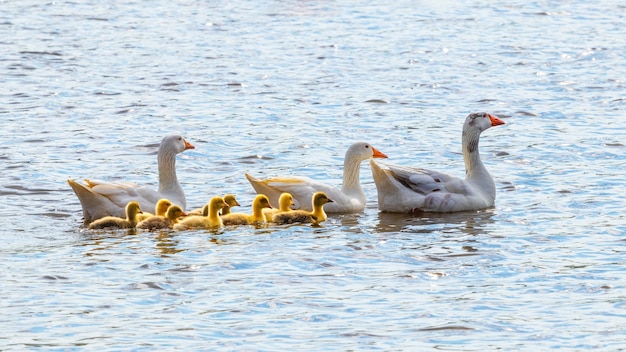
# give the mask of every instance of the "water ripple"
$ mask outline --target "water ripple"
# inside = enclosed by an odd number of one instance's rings
[[[3,3],[0,26],[8,34],[1,39],[3,137],[0,141],[0,213],[3,218],[3,294],[0,339],[4,350],[44,349],[327,350],[447,350],[524,349],[623,350],[623,237],[624,111],[623,19],[626,7],[613,2],[526,3],[493,1],[477,4],[402,1],[386,4],[351,1],[341,3],[276,1],[193,4],[168,3],[18,2]],[[376,190],[366,163],[360,176],[369,202],[362,214],[332,215],[320,229],[307,226],[234,227],[215,232],[88,231],[81,226],[80,205],[65,180],[88,178],[132,181],[157,188],[156,155],[159,142],[166,133],[182,133],[197,147],[178,156],[177,168],[190,205],[201,206],[213,194],[236,193],[246,211],[255,194],[242,175],[300,174],[340,185],[344,151],[353,141],[365,139],[390,156],[390,161],[446,171],[463,177],[460,137],[461,121],[470,111],[490,111],[505,119],[507,124],[483,133],[480,155],[497,182],[496,208],[455,214],[387,214],[376,211]]]

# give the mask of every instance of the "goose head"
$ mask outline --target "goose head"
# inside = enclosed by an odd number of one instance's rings
[[[491,114],[483,112],[473,113],[468,115],[465,122],[463,129],[465,131],[475,131],[479,133],[491,127],[505,124],[502,120],[495,116]]]
[[[350,148],[346,151],[345,158],[346,160],[353,159],[359,162],[372,158],[387,158],[387,156],[372,146],[368,143],[364,142],[357,142],[350,146]]]
[[[315,192],[312,198],[312,202],[314,207],[318,206],[320,207],[327,203],[335,202],[327,196],[324,192]]]
[[[468,115],[463,126],[462,137],[462,148],[466,171],[466,179],[478,180],[476,182],[485,183],[487,188],[491,189],[495,196],[495,186],[491,177],[480,159],[478,148],[480,135],[485,130],[491,127],[505,124],[502,120],[491,114],[483,112],[473,113]]]
[[[178,135],[169,135],[164,137],[160,145],[159,152],[160,154],[166,151],[172,153],[177,154],[189,149],[194,149],[195,147],[190,143],[185,140],[182,136]]]

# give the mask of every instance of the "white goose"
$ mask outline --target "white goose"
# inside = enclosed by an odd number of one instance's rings
[[[491,127],[505,124],[502,120],[488,113],[472,113],[466,119],[463,127],[462,140],[463,155],[465,163],[466,173],[465,179],[430,170],[377,163],[373,159],[370,163],[378,194],[378,204],[381,211],[406,213],[419,211],[432,212],[451,212],[483,209],[494,206],[496,194],[494,181],[482,162],[479,155],[478,146],[481,132]]]
[[[175,164],[177,154],[189,149],[196,148],[179,135],[169,135],[164,137],[159,147],[158,156],[159,187],[157,192],[145,186],[139,186],[131,182],[109,182],[97,180],[85,180],[85,184],[80,184],[72,180],[67,180],[81,202],[85,224],[106,216],[113,216],[124,217],[126,204],[131,201],[138,201],[142,209],[154,209],[157,202],[162,198],[166,198],[185,209],[186,203],[185,194],[177,178]]]
[[[311,211],[312,207],[311,200],[314,193],[322,191],[335,202],[326,205],[325,211],[329,213],[350,213],[362,211],[365,207],[366,201],[366,196],[360,184],[360,165],[362,161],[372,158],[387,158],[387,156],[366,142],[359,142],[353,144],[347,151],[344,158],[343,179],[342,189],[305,177],[291,176],[276,177],[260,180],[246,174],[247,178],[257,193],[268,195],[271,204],[279,204],[279,198],[281,194],[286,192],[292,194],[296,208]]]

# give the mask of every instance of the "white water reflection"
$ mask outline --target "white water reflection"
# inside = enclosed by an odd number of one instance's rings
[[[441,349],[456,350],[515,349],[623,350],[623,240],[624,111],[624,6],[616,2],[518,3],[397,2],[381,4],[358,2],[193,2],[115,3],[18,1],[2,3],[0,12],[2,88],[0,156],[0,215],[3,219],[0,269],[4,276],[0,344],[3,350],[46,349],[151,350],[155,349],[268,350],[407,350]],[[503,117],[507,124],[481,139],[481,157],[498,185],[495,209],[455,214],[389,214],[377,212],[375,188],[366,164],[361,174],[369,205],[362,214],[333,215],[321,227],[299,226],[237,227],[214,232],[89,232],[81,227],[80,205],[64,180],[87,178],[131,181],[156,187],[156,148],[165,133],[183,133],[197,148],[179,155],[177,168],[190,205],[202,206],[212,194],[236,193],[245,212],[254,195],[243,173],[305,175],[340,185],[344,149],[354,141],[367,140],[398,163],[464,175],[459,139],[462,120],[472,111],[489,111]]]

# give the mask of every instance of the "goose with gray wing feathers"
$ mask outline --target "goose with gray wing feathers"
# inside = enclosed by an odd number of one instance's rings
[[[485,209],[494,206],[496,195],[495,183],[480,158],[478,148],[480,134],[488,128],[504,124],[498,117],[487,113],[472,113],[467,117],[463,126],[462,139],[462,149],[467,176],[463,179],[440,172],[419,168],[385,164],[371,160],[370,164],[378,193],[378,206],[381,211],[406,213],[417,212],[452,212]]]

